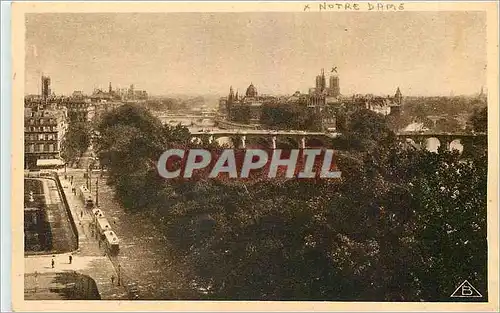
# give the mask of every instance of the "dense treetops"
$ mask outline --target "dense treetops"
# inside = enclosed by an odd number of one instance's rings
[[[409,301],[447,301],[457,285],[466,279],[487,296],[486,188],[487,184],[487,166],[486,147],[481,147],[468,158],[462,158],[457,152],[442,151],[438,154],[410,148],[397,141],[381,116],[366,110],[353,112],[346,120],[344,137],[337,144],[345,145],[336,157],[343,177],[339,180],[302,181],[294,179],[260,180],[245,182],[230,180],[163,180],[156,171],[155,164],[160,154],[169,147],[193,147],[186,128],[164,126],[144,108],[125,105],[106,115],[97,127],[98,135],[96,144],[101,162],[108,167],[109,181],[126,210],[143,212],[151,217],[164,232],[175,257],[187,271],[184,275],[209,291],[200,298],[242,300],[310,300]]]

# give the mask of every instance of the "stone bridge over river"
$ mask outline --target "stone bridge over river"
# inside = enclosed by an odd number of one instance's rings
[[[431,140],[437,141],[437,145],[439,146],[443,145],[445,149],[449,150],[453,148],[454,144],[460,144],[462,147],[462,151],[469,151],[473,150],[475,145],[487,145],[487,133],[468,133],[464,132],[458,133],[432,132],[402,132],[397,134],[398,138],[413,142],[421,147],[428,147],[430,139]]]
[[[210,142],[222,138],[228,138],[237,139],[239,148],[246,148],[248,139],[259,139],[268,142],[271,147],[277,149],[277,142],[278,138],[285,139],[296,144],[298,148],[302,149],[313,146],[325,146],[332,145],[332,140],[341,136],[340,132],[317,132],[290,130],[291,131],[281,130],[277,131],[273,130],[251,129],[213,129],[209,130],[192,130],[191,134],[193,138],[206,139]],[[427,147],[430,140],[437,141],[438,146],[443,145],[447,149],[452,148],[452,143],[460,144],[463,148],[463,150],[472,149],[475,144],[487,144],[487,133],[451,133],[417,132],[401,132],[396,134],[399,139],[413,142],[421,147]]]

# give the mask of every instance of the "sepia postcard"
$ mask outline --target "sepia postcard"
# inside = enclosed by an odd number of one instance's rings
[[[14,311],[498,311],[498,2],[469,2],[341,1],[279,2],[26,2],[12,3],[12,290]]]

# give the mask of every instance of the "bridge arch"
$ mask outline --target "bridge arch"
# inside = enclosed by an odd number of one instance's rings
[[[328,140],[325,138],[315,137],[305,138],[305,144],[306,148],[320,148],[327,147],[328,145]]]
[[[422,143],[422,148],[426,149],[428,151],[437,153],[439,148],[441,145],[441,144],[440,140],[436,137],[427,137],[429,138],[425,138]]]
[[[202,137],[191,137],[191,143],[198,144],[202,144],[203,142],[203,141]]]
[[[405,142],[411,145],[416,148],[420,147],[419,146],[419,142],[413,138],[404,138]]]
[[[214,135],[214,139],[221,147],[234,148],[235,146],[235,145],[232,138],[228,136],[224,136],[216,137]]]
[[[275,145],[276,145],[276,149],[297,149],[299,144],[297,140],[295,138],[287,136],[276,136]]]
[[[451,151],[456,150],[460,153],[463,153],[464,147],[464,146],[461,139],[455,139],[451,141],[449,147]]]
[[[253,147],[256,148],[264,149],[268,149],[273,147],[273,141],[272,137],[266,136],[248,136],[248,145]]]

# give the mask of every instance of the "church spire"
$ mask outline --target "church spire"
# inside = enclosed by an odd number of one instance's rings
[[[398,86],[396,92],[395,96],[395,100],[397,104],[401,105],[402,103],[402,101],[403,97],[399,87]]]

